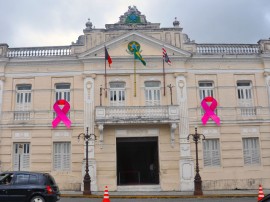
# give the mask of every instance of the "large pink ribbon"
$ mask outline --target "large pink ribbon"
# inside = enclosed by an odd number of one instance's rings
[[[67,126],[65,127],[70,128],[71,124],[71,122],[67,116],[66,114],[67,114],[70,108],[70,104],[65,100],[59,100],[55,102],[54,107],[53,105],[54,111],[55,111],[57,116],[56,117],[52,122],[52,127],[55,128],[56,128],[58,124],[62,121],[63,121],[63,123]],[[60,105],[64,105],[64,107],[62,109],[58,106]]]
[[[205,126],[208,121],[210,117],[217,125],[220,125],[220,118],[214,113],[216,112],[214,112],[217,106],[217,101],[212,97],[206,97],[202,100],[201,105],[203,109],[204,109],[205,113],[202,118],[201,121],[202,119],[203,126],[204,124]],[[211,102],[210,106],[206,103],[208,102]]]

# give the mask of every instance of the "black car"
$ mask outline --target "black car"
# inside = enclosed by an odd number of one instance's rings
[[[60,198],[60,194],[59,189],[54,179],[51,175],[47,173],[27,172],[17,171],[12,172],[6,172],[0,173],[0,201],[3,202],[57,202]]]
[[[262,199],[258,202],[270,202],[270,194],[267,195]]]

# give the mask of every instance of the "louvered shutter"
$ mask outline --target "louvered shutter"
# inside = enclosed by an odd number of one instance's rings
[[[203,144],[203,148],[204,164],[205,167],[211,167],[220,166],[220,149],[219,140],[217,139],[207,139],[209,140],[204,140]]]
[[[66,142],[63,142],[59,143],[54,143],[54,170],[70,170],[70,143]]]
[[[243,146],[244,164],[247,165],[259,165],[260,163],[260,152],[258,138],[243,138]]]

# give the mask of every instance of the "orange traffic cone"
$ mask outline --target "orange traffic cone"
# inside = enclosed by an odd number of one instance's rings
[[[261,185],[259,185],[259,190],[258,197],[258,201],[260,201],[263,197],[264,199],[264,195],[263,190]]]
[[[108,188],[106,185],[104,192],[104,197],[102,202],[110,202],[108,190]]]

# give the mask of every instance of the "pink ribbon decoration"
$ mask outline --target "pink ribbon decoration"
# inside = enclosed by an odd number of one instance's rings
[[[202,100],[201,105],[203,109],[204,109],[205,113],[202,118],[201,120],[202,120],[203,125],[207,125],[206,124],[208,121],[210,117],[217,125],[220,125],[220,118],[215,114],[214,110],[216,109],[217,105],[217,101],[212,97],[206,97]],[[206,103],[208,102],[211,102],[210,106]]]
[[[57,101],[56,101],[53,107],[55,112],[56,112],[57,116],[52,122],[52,127],[55,128],[56,128],[58,124],[62,121],[63,121],[63,123],[67,126],[65,127],[70,128],[71,124],[71,122],[67,116],[66,114],[67,114],[70,108],[70,104],[65,100],[59,100]],[[60,105],[64,105],[64,107],[62,109],[58,106]]]

